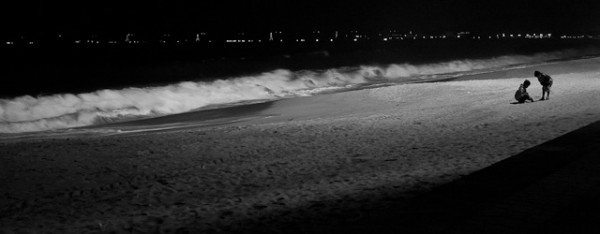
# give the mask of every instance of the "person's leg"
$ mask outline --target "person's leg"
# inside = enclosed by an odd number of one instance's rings
[[[543,98],[545,93],[546,94],[545,96],[546,98],[544,99],[549,100],[550,92],[550,86],[544,86],[543,89]]]
[[[522,96],[518,101],[518,103],[523,103],[530,97],[526,95],[524,96]]]
[[[542,86],[542,96],[540,100],[545,100],[546,94],[545,96],[546,92],[546,86]]]

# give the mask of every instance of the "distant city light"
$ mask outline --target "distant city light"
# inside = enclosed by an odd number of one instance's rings
[[[394,30],[390,30],[368,33],[355,30],[343,31],[335,30],[330,31],[312,30],[304,33],[294,33],[286,34],[287,38],[292,42],[302,43],[337,42],[354,42],[381,41],[386,42],[393,41],[416,40],[462,39],[479,40],[483,39],[496,40],[503,40],[520,38],[524,39],[533,40],[564,39],[600,39],[600,35],[570,35],[566,34],[554,35],[552,33],[544,32],[515,33],[509,31],[486,34],[474,33],[467,31],[449,32],[444,35],[427,34],[423,33],[418,34],[411,31],[405,33]],[[135,44],[144,44],[148,43],[165,44],[186,44],[191,42],[200,43],[212,43],[214,39],[210,40],[206,36],[207,32],[197,32],[189,35],[180,35],[165,33],[158,34],[159,39],[149,40],[136,34],[130,33],[121,34],[124,40],[99,40],[106,35],[92,34],[82,35],[78,38],[69,41],[69,43],[90,45],[107,44],[113,45],[118,43]],[[242,44],[255,43],[274,42],[283,43],[283,31],[270,31],[270,32],[257,35],[253,33],[239,32],[233,34],[235,38],[219,41],[227,43],[244,43]],[[20,39],[10,40],[3,40],[1,45],[36,45],[40,42],[46,43],[35,38],[31,38],[20,35]],[[71,38],[75,36],[60,33],[56,33],[55,35],[55,43],[67,42],[56,38]],[[217,37],[224,36],[217,34],[213,34]],[[329,38],[324,36],[329,34]]]
[[[130,43],[131,43],[131,37],[134,35],[130,33],[127,33],[125,38],[125,42]],[[165,35],[167,35],[166,33]]]

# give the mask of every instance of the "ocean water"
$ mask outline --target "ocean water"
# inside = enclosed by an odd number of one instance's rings
[[[179,120],[177,114],[193,112],[198,113],[192,118],[208,122],[216,118],[228,118],[222,113],[229,113],[233,116],[240,111],[209,112],[205,110],[252,105],[281,99],[366,88],[415,82],[441,81],[466,75],[541,64],[563,59],[571,59],[600,54],[594,42],[587,43],[539,42],[441,42],[430,41],[399,44],[342,45],[338,46],[314,46],[305,48],[278,46],[251,48],[236,48],[224,47],[208,50],[204,48],[128,48],[100,50],[96,48],[70,48],[65,51],[50,49],[13,50],[6,54],[15,58],[2,69],[2,78],[14,85],[4,85],[0,91],[0,134],[5,137],[14,134],[37,132],[52,134],[86,126],[117,126],[125,122],[156,118],[162,118],[162,126],[169,126],[169,120],[176,124]]]

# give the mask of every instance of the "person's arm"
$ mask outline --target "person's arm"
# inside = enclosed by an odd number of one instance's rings
[[[528,94],[527,90],[522,86],[521,85],[522,90],[520,91],[522,91],[522,95],[528,97],[528,101],[529,99],[532,103],[534,101],[532,97]]]

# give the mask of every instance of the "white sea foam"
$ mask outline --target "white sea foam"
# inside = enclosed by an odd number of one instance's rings
[[[385,66],[366,66],[321,70],[292,71],[281,69],[250,76],[216,80],[211,82],[183,82],[159,87],[137,88],[129,88],[117,90],[103,90],[79,94],[60,94],[40,97],[24,96],[11,99],[0,99],[0,133],[12,133],[38,131],[85,126],[103,122],[143,116],[147,117],[180,113],[208,106],[256,100],[272,100],[300,96],[313,95],[317,93],[377,82],[396,82],[415,77],[428,77],[445,74],[485,71],[510,66],[536,63],[581,55],[581,51],[568,50],[559,52],[539,54],[531,56],[507,56],[485,59],[470,59],[418,65],[410,64],[392,64]]]

